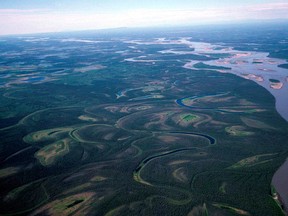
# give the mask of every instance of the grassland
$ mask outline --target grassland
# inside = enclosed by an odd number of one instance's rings
[[[48,166],[52,164],[60,158],[69,153],[69,140],[60,140],[56,142],[48,145],[47,145],[35,153],[35,156],[43,166]]]
[[[226,127],[225,130],[229,135],[234,136],[246,136],[253,135],[253,132],[245,131],[245,127],[239,126],[232,126],[230,127]]]

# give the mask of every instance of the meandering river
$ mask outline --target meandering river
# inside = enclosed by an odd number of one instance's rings
[[[190,49],[186,51],[174,49],[171,49],[159,51],[159,53],[167,54],[171,53],[180,55],[191,54],[212,57],[216,54],[223,54],[225,57],[214,60],[209,60],[204,62],[208,67],[207,69],[217,71],[223,73],[230,73],[255,82],[269,91],[274,96],[276,109],[281,116],[288,122],[288,69],[277,67],[281,64],[288,63],[282,59],[270,58],[269,53],[253,51],[240,51],[228,46],[223,45],[198,42],[193,42],[189,40],[192,38],[183,38],[176,40],[171,40],[163,38],[159,38],[151,42],[131,41],[127,41],[128,43],[141,44],[182,44],[187,45]],[[275,174],[272,181],[273,186],[275,187],[285,207],[285,210],[288,210],[288,189],[287,185],[288,181],[288,159],[278,170]],[[201,70],[195,66],[197,64],[203,62],[203,61],[191,60],[184,65],[183,67],[188,69]],[[222,69],[212,69],[208,66],[212,66],[225,67]],[[175,102],[180,105],[185,106],[180,99]],[[144,59],[133,59],[133,61],[145,61],[145,57]],[[223,69],[225,68],[231,68],[229,69]]]
[[[195,52],[207,55],[215,53],[228,53],[232,56],[222,59],[209,61],[205,61],[205,64],[213,66],[218,66],[232,68],[229,70],[220,70],[224,73],[231,73],[244,78],[249,79],[264,87],[266,89],[274,96],[276,102],[275,105],[276,109],[281,116],[288,122],[288,70],[283,68],[278,67],[278,65],[286,63],[286,61],[279,59],[269,58],[269,53],[257,52],[248,52],[233,50],[233,48],[215,50],[213,45],[206,43],[197,43],[195,47]],[[284,164],[277,170],[272,179],[272,184],[275,188],[278,194],[280,202],[282,203],[286,212],[288,209],[288,189],[287,185],[288,181],[288,160],[286,160]],[[182,67],[193,69],[198,69],[193,66],[200,61],[192,61],[187,63]]]

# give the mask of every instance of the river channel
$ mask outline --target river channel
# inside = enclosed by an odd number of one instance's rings
[[[278,113],[288,122],[288,70],[278,66],[281,64],[285,64],[286,60],[272,58],[268,57],[269,53],[250,51],[238,51],[231,48],[215,49],[215,45],[207,43],[194,43],[195,53],[209,56],[210,54],[221,53],[231,54],[231,56],[217,60],[205,61],[205,64],[212,66],[218,66],[227,68],[231,68],[228,70],[219,70],[223,73],[230,73],[255,82],[270,92],[275,97],[275,106]],[[286,160],[282,166],[278,169],[274,175],[271,183],[277,191],[278,198],[287,214],[288,208],[288,160]],[[201,61],[192,60],[184,65],[183,67],[189,69],[198,69],[193,66]],[[181,102],[180,100],[176,102],[181,106]]]

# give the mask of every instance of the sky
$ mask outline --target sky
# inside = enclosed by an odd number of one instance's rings
[[[192,25],[228,23],[258,20],[288,19],[288,0],[195,0],[75,0],[0,0],[0,35],[19,34],[50,32],[57,32],[100,29],[124,27],[148,27],[186,25]]]

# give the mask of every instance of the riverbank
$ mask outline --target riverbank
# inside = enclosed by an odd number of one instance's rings
[[[288,167],[288,160],[286,160],[282,166],[277,170],[272,179],[272,185],[275,189],[277,194],[277,200],[282,204],[282,208],[285,212],[285,215],[287,216],[288,214],[287,212],[288,208],[288,189],[287,185],[288,181],[288,171],[287,173]]]

